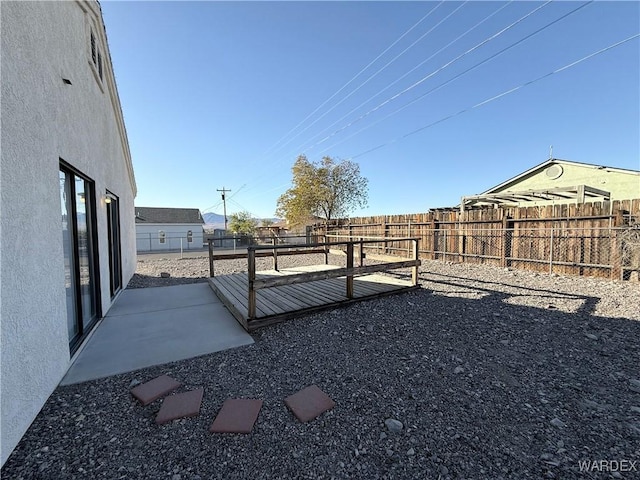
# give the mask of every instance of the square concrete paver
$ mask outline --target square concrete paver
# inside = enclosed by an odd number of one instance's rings
[[[287,406],[301,422],[306,422],[315,418],[324,412],[334,407],[336,403],[318,387],[316,385],[312,385],[284,399],[284,401]]]
[[[227,399],[219,412],[210,428],[210,432],[217,433],[250,433],[264,401],[256,399]]]
[[[204,389],[198,389],[183,393],[169,396],[164,399],[161,407],[156,417],[156,424],[164,424],[176,419],[188,417],[197,416],[200,410]]]
[[[182,384],[174,379],[166,375],[162,375],[152,380],[137,386],[131,390],[132,395],[141,402],[145,406],[151,403],[162,396],[174,390]]]

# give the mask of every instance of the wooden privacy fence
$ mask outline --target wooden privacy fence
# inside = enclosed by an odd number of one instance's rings
[[[372,239],[366,246],[367,252],[382,255],[405,255],[411,248],[408,242],[381,245],[380,240],[397,237],[417,237],[420,242],[419,256],[424,259],[485,264],[543,272],[637,280],[640,273],[640,199],[622,201],[525,207],[492,208],[468,210],[462,213],[457,209],[436,210],[420,214],[352,218],[333,225],[315,227],[314,232],[328,235],[332,240]]]

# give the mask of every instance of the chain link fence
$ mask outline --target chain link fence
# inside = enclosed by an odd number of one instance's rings
[[[310,235],[248,235],[244,234],[228,235],[214,235],[205,233],[204,240],[204,244],[207,245],[210,239],[215,250],[226,250],[244,248],[253,245],[289,245],[293,246],[300,245],[307,245],[315,242],[317,237]]]
[[[159,231],[154,233],[136,233],[136,248],[137,252],[185,251],[190,250],[199,250],[203,249],[203,239],[202,234],[195,233],[191,235]]]
[[[578,275],[637,281],[640,273],[640,226],[613,228],[576,228],[556,226],[548,228],[471,229],[467,228],[412,229],[409,224],[404,232],[395,231],[393,236],[418,237],[420,258],[432,260],[484,264],[551,274]],[[368,255],[410,256],[411,242],[400,242],[394,246],[379,244],[368,245],[365,249]],[[330,232],[329,239],[335,241],[380,238],[390,238],[389,232],[385,231],[375,236],[360,237],[352,231],[335,229]]]

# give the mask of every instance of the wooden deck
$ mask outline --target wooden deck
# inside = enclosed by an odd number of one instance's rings
[[[369,274],[353,277],[353,297],[348,299],[346,277],[330,278],[278,286],[256,290],[256,317],[250,320],[248,315],[249,295],[248,273],[238,273],[209,278],[209,285],[243,327],[248,331],[316,310],[326,309],[366,299],[404,292],[416,288],[410,280],[403,280],[378,274]],[[330,265],[314,265],[292,269],[273,270],[256,272],[256,281],[280,278],[289,275],[298,275],[303,273],[320,272],[340,268]]]

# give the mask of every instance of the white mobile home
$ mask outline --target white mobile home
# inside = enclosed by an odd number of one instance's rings
[[[0,218],[1,424],[1,460],[3,464],[66,372],[76,351],[134,273],[136,264],[134,206],[136,187],[129,147],[99,3],[90,0],[69,2],[1,2],[1,159]]]

